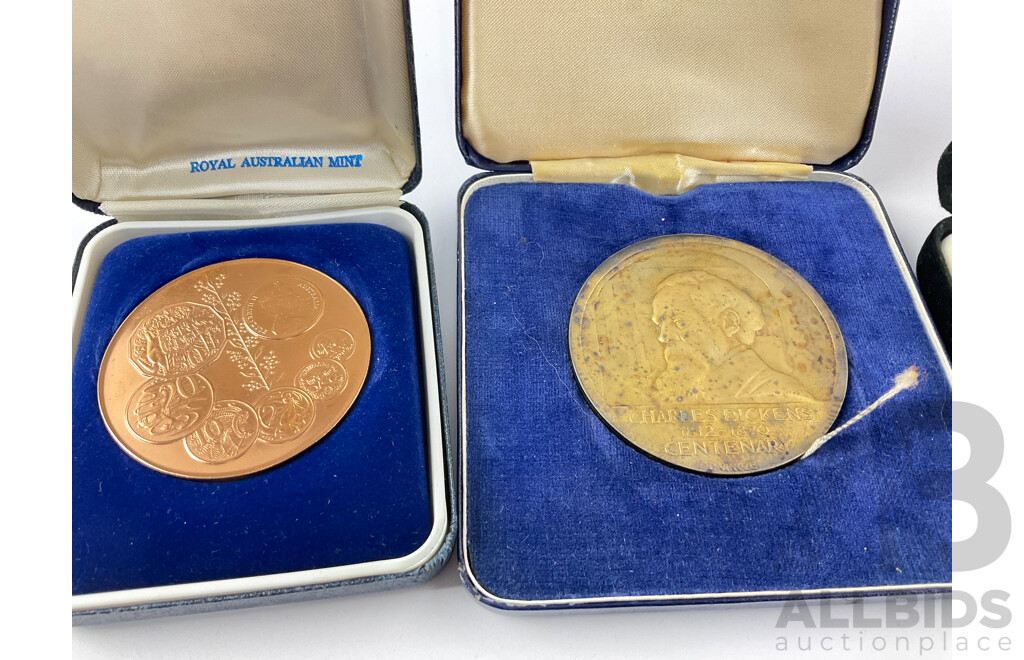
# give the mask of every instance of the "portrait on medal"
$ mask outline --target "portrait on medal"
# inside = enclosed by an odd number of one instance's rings
[[[798,379],[772,367],[755,346],[757,336],[767,325],[767,314],[761,303],[728,279],[697,268],[673,273],[657,283],[651,306],[651,318],[666,366],[654,379],[656,390],[672,399],[712,404],[790,402],[811,402],[817,400]],[[770,359],[778,364],[780,356],[776,354]]]

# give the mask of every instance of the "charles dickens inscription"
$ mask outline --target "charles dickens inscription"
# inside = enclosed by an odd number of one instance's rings
[[[802,278],[780,261],[748,245],[720,237],[679,235],[661,237],[635,244],[608,258],[583,285],[572,312],[569,331],[570,350],[577,379],[591,405],[617,433],[643,452],[679,467],[710,473],[740,475],[772,469],[799,458],[834,422],[846,390],[846,356],[839,328],[824,302]]]
[[[679,437],[684,439],[667,442],[663,448],[664,452],[673,456],[717,455],[750,453],[755,454],[786,454],[788,449],[782,440],[773,438],[773,427],[785,422],[813,423],[818,415],[815,409],[805,406],[783,407],[773,406],[769,407],[730,407],[685,409],[617,408],[615,412],[619,419],[636,425],[672,425],[677,428]]]
[[[815,420],[815,410],[805,406],[799,407],[766,407],[679,409],[670,410],[652,409],[617,409],[618,414],[634,424],[705,423],[728,422],[780,422],[787,421],[810,422]]]

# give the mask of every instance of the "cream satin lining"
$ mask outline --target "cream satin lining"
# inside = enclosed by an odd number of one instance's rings
[[[464,135],[479,153],[497,162],[548,160],[675,153],[716,161],[774,161],[788,163],[830,164],[847,153],[859,142],[874,85],[881,27],[882,0],[462,0],[462,118]]]
[[[399,206],[401,202],[399,188],[388,191],[306,195],[246,195],[229,198],[201,199],[110,201],[101,204],[101,211],[121,221],[144,220],[224,220],[292,216],[353,208],[364,208],[376,206]]]
[[[808,165],[785,163],[712,161],[674,154],[656,154],[652,155],[620,158],[591,158],[551,161],[531,161],[534,180],[542,182],[616,183],[632,186],[656,195],[676,195],[708,183],[803,180],[811,174],[812,167]]]
[[[222,197],[252,194],[320,194],[399,190],[416,164],[402,0],[305,0],[300,3],[283,3],[278,0],[77,0],[73,5],[73,191],[81,197],[98,201]],[[324,167],[240,167],[246,157],[263,158],[323,158]],[[230,160],[235,167],[194,173],[190,162]],[[360,167],[330,167],[329,157],[361,155]]]

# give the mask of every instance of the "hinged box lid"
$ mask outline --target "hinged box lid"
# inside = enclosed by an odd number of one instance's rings
[[[214,3],[191,0],[156,4],[125,0],[81,0],[74,5],[73,70],[73,194],[100,204],[105,212],[177,211],[186,215],[273,214],[276,206],[287,211],[392,203],[417,184],[421,172],[407,3],[402,0],[311,0],[286,11],[272,0],[230,0]]]
[[[585,0],[495,2],[491,0],[459,0],[457,54],[459,142],[467,163],[492,171],[530,171],[529,161],[636,156],[671,153],[717,161],[755,161],[808,164],[820,169],[847,170],[863,157],[871,138],[897,10],[898,0],[772,0],[757,3],[700,1],[635,3],[624,0],[596,3]]]

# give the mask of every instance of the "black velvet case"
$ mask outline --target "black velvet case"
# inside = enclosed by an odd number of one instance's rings
[[[937,224],[927,238],[919,253],[917,264],[917,272],[923,296],[928,306],[948,353],[952,356],[952,266],[951,262],[952,240],[952,215]],[[940,202],[947,212],[952,213],[952,144],[950,144],[941,157],[938,167],[938,189]]]

